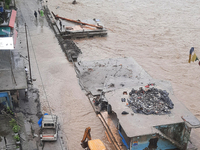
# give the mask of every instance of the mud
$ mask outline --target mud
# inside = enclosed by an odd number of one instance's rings
[[[176,97],[200,120],[200,113],[199,108],[200,104],[199,100],[200,94],[198,90],[200,87],[199,82],[200,78],[199,76],[200,70],[197,62],[189,64],[188,61],[189,52],[190,48],[194,46],[198,57],[200,55],[199,51],[200,45],[198,41],[200,35],[199,28],[200,22],[199,15],[200,11],[198,7],[200,3],[199,1],[180,0],[171,2],[162,0],[160,1],[146,1],[117,0],[113,1],[109,0],[96,1],[96,2],[90,0],[82,1],[77,1],[76,5],[71,4],[72,1],[67,1],[61,0],[57,1],[49,0],[48,5],[54,13],[74,19],[80,19],[97,18],[101,20],[108,29],[108,36],[104,38],[98,38],[77,40],[75,41],[83,53],[79,59],[80,60],[96,60],[114,57],[118,57],[129,56],[134,58],[153,78],[172,81],[171,82]],[[200,140],[200,129],[194,129],[191,136],[191,140],[200,148],[199,138]]]

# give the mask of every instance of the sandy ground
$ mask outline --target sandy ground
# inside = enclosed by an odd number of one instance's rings
[[[199,109],[200,103],[199,99],[200,95],[198,91],[200,87],[199,83],[200,79],[199,75],[200,69],[197,62],[189,64],[188,59],[189,51],[192,46],[195,47],[196,54],[200,57],[200,44],[198,40],[200,36],[199,28],[200,24],[200,8],[199,10],[200,2],[187,0],[167,1],[162,0],[158,1],[150,1],[146,0],[142,1],[122,0],[111,0],[91,1],[93,0],[77,1],[78,5],[72,5],[70,1],[59,0],[57,1],[49,0],[47,4],[53,12],[67,18],[84,20],[94,18],[99,19],[108,28],[108,36],[104,38],[99,38],[76,40],[79,47],[83,53],[79,60],[95,60],[113,57],[133,57],[153,78],[167,80],[171,81],[176,96],[200,121],[200,113]],[[200,129],[194,129],[191,138],[194,144],[200,149]]]

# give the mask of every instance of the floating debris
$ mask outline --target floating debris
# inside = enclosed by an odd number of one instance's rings
[[[158,115],[162,115],[171,113],[170,109],[173,109],[174,105],[170,98],[169,97],[169,93],[165,90],[158,89],[153,87],[148,89],[149,90],[143,90],[143,89],[141,86],[139,90],[132,89],[130,93],[129,94],[129,99],[127,99],[129,107],[131,107],[134,113],[139,113],[148,115],[153,114]],[[125,99],[121,99],[123,103],[124,100]]]

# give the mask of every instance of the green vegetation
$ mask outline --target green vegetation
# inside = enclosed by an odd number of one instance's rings
[[[12,110],[8,107],[7,106],[6,111],[7,113],[13,115],[13,114]]]
[[[11,126],[14,133],[18,133],[20,129],[20,127],[17,123],[15,119],[12,118],[9,122],[10,126]],[[14,136],[14,138],[17,142],[20,141],[20,138],[18,134]]]
[[[16,141],[20,141],[20,139],[19,135],[15,135],[14,138]]]
[[[10,127],[11,126],[14,133],[18,133],[20,129],[20,127],[17,123],[15,119],[12,118],[10,122],[9,120]],[[14,138],[16,141],[16,142],[20,142],[20,139],[19,134],[15,134]],[[18,145],[16,148],[20,148]],[[20,143],[18,143],[18,144],[19,144]]]
[[[9,9],[9,6],[11,2],[11,0],[0,0],[0,2],[5,2],[5,9]]]
[[[15,119],[11,119],[11,121],[9,121],[11,127],[15,127],[13,126],[17,125],[16,120]]]
[[[14,125],[14,127],[12,129],[14,133],[18,133],[20,129],[20,126],[18,125]]]
[[[5,9],[9,9],[9,5],[5,4]]]
[[[17,125],[17,123],[15,119],[11,119],[11,121],[9,121],[10,125],[11,126],[14,133],[18,133],[20,129],[20,127],[21,126]]]
[[[8,6],[10,4],[11,0],[5,0],[5,2]]]

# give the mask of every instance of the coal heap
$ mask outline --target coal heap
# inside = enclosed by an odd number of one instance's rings
[[[170,98],[169,97],[169,93],[165,90],[158,89],[153,87],[148,89],[149,90],[143,90],[142,86],[141,88],[140,86],[139,90],[132,89],[130,93],[129,94],[129,99],[127,99],[129,106],[132,108],[133,112],[138,113],[149,115],[152,114],[158,115],[162,115],[171,113],[170,109],[173,109],[174,105]]]

